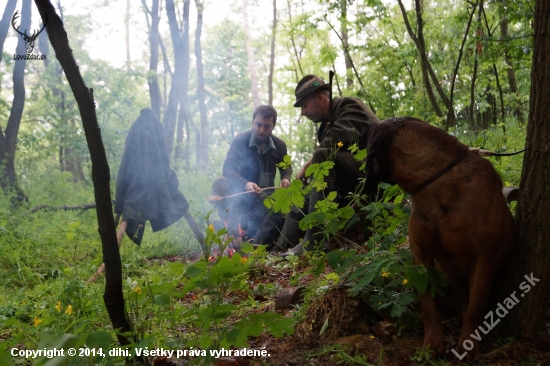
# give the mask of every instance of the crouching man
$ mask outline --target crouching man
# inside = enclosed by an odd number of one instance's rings
[[[305,116],[316,124],[320,124],[317,131],[318,147],[314,150],[312,158],[301,168],[297,175],[298,179],[305,180],[306,169],[312,164],[326,161],[333,151],[337,150],[334,161],[335,165],[325,179],[327,186],[325,190],[320,192],[314,189],[310,194],[303,212],[308,213],[315,211],[317,202],[327,196],[331,191],[336,191],[340,197],[345,198],[350,192],[354,192],[360,178],[365,178],[365,173],[359,169],[362,163],[356,160],[352,153],[347,148],[356,142],[360,149],[366,148],[368,136],[372,126],[380,124],[380,120],[363,102],[356,98],[347,97],[330,99],[330,85],[325,83],[323,79],[315,75],[307,75],[299,81],[295,90],[296,101],[294,107],[301,108],[301,115]],[[296,246],[281,255],[301,255],[304,250],[312,250],[323,240],[322,230],[317,227],[307,230],[299,244],[296,240],[300,237],[298,223],[303,213],[293,210],[287,219],[281,236],[276,244],[279,249],[291,245]],[[323,241],[322,249],[326,250],[330,249],[329,241]]]
[[[223,176],[215,180],[212,189],[212,195],[223,197],[238,193],[247,192],[251,193],[223,199],[215,203],[221,220],[225,221],[231,235],[238,244],[242,236],[245,240],[253,239],[254,243],[270,245],[277,239],[284,220],[284,216],[271,214],[263,203],[265,196],[272,193],[274,189],[264,189],[269,187],[273,187],[277,170],[280,174],[280,187],[289,187],[292,173],[292,167],[286,169],[278,168],[277,164],[283,162],[287,149],[285,142],[272,134],[277,120],[277,112],[272,106],[258,106],[253,113],[252,128],[236,136],[233,140],[228,151],[223,167]]]

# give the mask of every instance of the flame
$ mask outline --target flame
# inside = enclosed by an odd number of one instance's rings
[[[239,222],[238,228],[238,232],[240,236],[241,240],[243,240],[246,235],[246,231],[241,228],[241,224]]]

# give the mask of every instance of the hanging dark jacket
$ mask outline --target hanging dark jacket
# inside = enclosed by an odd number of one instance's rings
[[[126,232],[135,244],[140,244],[143,234],[143,228],[145,221],[149,220],[154,232],[161,230],[169,226],[179,219],[188,210],[189,204],[178,188],[179,183],[174,171],[170,167],[162,126],[151,110],[147,108],[142,110],[140,115],[133,124],[126,139],[124,152],[118,174],[116,188],[115,213],[122,214],[122,220],[128,222]]]

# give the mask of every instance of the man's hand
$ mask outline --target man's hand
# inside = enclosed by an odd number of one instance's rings
[[[280,183],[279,187],[288,188],[290,185],[290,181],[287,179],[282,179]]]
[[[297,179],[299,179],[303,181],[305,183],[307,183],[306,171],[311,164],[311,159],[309,159],[301,168],[297,174]]]
[[[248,191],[254,191],[259,192],[261,189],[256,183],[252,182],[247,182],[245,186],[245,190]]]

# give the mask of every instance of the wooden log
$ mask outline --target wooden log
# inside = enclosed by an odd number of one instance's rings
[[[41,210],[46,211],[54,211],[63,210],[65,211],[80,210],[84,211],[90,209],[96,208],[96,203],[91,203],[87,204],[83,204],[74,206],[60,206],[42,205],[36,206],[31,209],[27,212],[27,214],[34,213]]]
[[[275,310],[284,310],[293,308],[297,304],[303,300],[303,291],[305,287],[301,286],[297,287],[291,287],[283,289],[276,295],[275,302]]]

